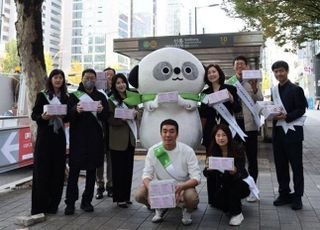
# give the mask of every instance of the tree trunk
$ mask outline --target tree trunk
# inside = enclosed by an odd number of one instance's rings
[[[28,113],[30,115],[35,102],[37,93],[44,88],[45,84],[46,70],[43,49],[43,41],[42,18],[42,6],[43,0],[15,0],[17,12],[16,33],[17,31],[17,48],[20,59],[23,76],[26,80]],[[36,134],[36,126],[34,122],[31,122],[31,130],[34,141]]]

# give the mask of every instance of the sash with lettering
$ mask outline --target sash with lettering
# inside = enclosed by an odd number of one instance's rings
[[[79,90],[72,93],[80,100],[78,101],[88,102],[92,102],[94,101],[89,95],[82,91]],[[103,127],[101,122],[98,118],[97,116],[97,112],[93,112],[93,111],[91,112],[96,119],[98,123],[101,127]]]
[[[281,126],[286,134],[289,129],[295,131],[294,125],[295,126],[303,126],[306,119],[306,116],[303,116],[293,121],[288,123],[284,120],[278,120],[276,124],[276,126]],[[272,93],[274,104],[277,105],[282,106],[284,115],[285,114],[287,114],[287,111],[286,111],[281,99],[278,85],[277,85],[272,88]]]
[[[128,125],[130,129],[134,135],[134,136],[137,141],[137,126],[135,120],[131,120],[127,119],[126,122]],[[124,103],[123,102],[120,106],[119,104],[115,99],[113,95],[110,98],[110,99],[115,106],[119,108],[121,108],[128,109],[127,105]],[[128,92],[130,91],[126,91],[126,93]]]
[[[237,133],[243,141],[245,141],[245,137],[247,137],[247,136],[239,126],[234,117],[225,106],[223,103],[215,103],[217,104],[213,104],[212,106],[224,119],[229,125],[233,135],[234,137],[236,132]],[[205,104],[208,104],[208,95],[203,94],[201,97],[202,98],[201,102]]]
[[[160,144],[160,145],[154,148],[154,154],[164,168],[171,177],[178,181],[184,181],[188,180],[188,177],[185,175],[183,175],[175,169],[168,154],[165,150],[162,144]]]
[[[259,116],[255,108],[255,103],[252,99],[251,97],[239,81],[236,76],[234,76],[229,79],[228,78],[228,83],[236,87],[237,89],[237,93],[240,98],[250,111],[257,126],[260,127],[262,124]]]
[[[53,126],[54,133],[58,133],[58,131],[60,128],[64,129],[64,127],[62,119],[59,117],[55,117],[57,118],[51,119],[50,118],[49,125]],[[43,94],[47,100],[49,104],[61,104],[60,100],[54,95],[52,99],[50,101],[49,97],[48,92],[43,90],[40,92],[43,93]]]

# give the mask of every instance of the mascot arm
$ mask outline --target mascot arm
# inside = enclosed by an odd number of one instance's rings
[[[197,102],[195,101],[184,99],[179,95],[178,96],[178,105],[186,109],[187,110],[193,111],[194,110],[197,108]]]
[[[144,105],[145,109],[150,112],[151,112],[158,108],[158,95],[157,95],[154,100],[145,102]]]

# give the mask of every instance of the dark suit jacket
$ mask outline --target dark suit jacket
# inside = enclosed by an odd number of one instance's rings
[[[287,114],[286,122],[291,122],[301,117],[305,112],[307,106],[307,101],[305,97],[304,92],[302,88],[288,81],[283,86],[278,85],[280,97],[284,106],[286,110]],[[303,126],[294,126],[296,131],[288,130],[287,135],[286,133],[286,138],[291,141],[303,141]],[[273,138],[282,138],[278,135],[283,135],[283,129],[279,125],[277,128],[276,123],[278,121],[273,121]]]

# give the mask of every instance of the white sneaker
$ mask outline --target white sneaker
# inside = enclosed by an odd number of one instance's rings
[[[181,222],[182,220],[183,225],[188,225],[192,224],[191,213],[188,212],[186,208],[183,208],[182,211],[182,218]]]
[[[240,225],[244,219],[244,217],[242,213],[239,214],[235,216],[232,216],[230,220],[229,225],[236,226]]]
[[[257,200],[256,196],[254,196],[251,192],[250,194],[246,199],[247,202],[256,202]]]
[[[167,210],[168,209],[155,209],[155,214],[153,218],[152,217],[152,222],[154,223],[158,223],[162,221],[163,221],[163,217],[165,213]]]

